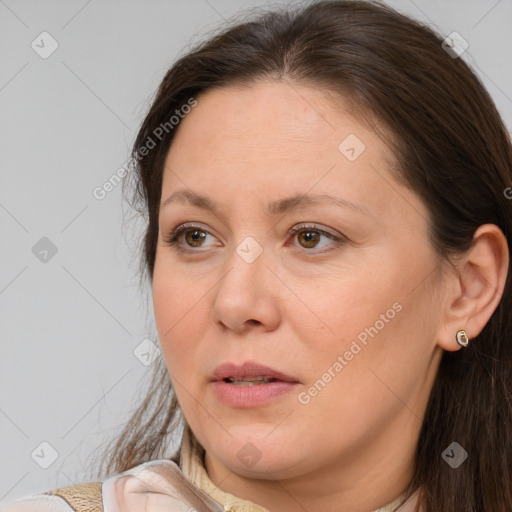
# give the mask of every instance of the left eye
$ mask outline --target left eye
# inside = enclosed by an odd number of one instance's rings
[[[165,245],[173,246],[178,251],[186,251],[197,252],[192,249],[204,246],[202,243],[208,236],[213,236],[207,231],[196,225],[181,225],[172,231],[164,240]],[[326,237],[335,243],[331,245],[338,245],[344,242],[342,238],[324,230],[320,229],[314,225],[300,225],[289,230],[288,235],[291,236],[299,235],[297,239],[301,247],[308,249],[313,249],[317,247],[321,237]],[[179,242],[183,235],[186,241],[186,247],[183,247]]]
[[[302,247],[309,249],[316,248],[316,245],[322,236],[330,239],[336,245],[343,242],[341,238],[331,233],[324,230],[320,229],[314,225],[302,225],[292,228],[288,233],[288,235],[291,236],[299,235],[297,239]],[[305,241],[303,246],[301,240]]]

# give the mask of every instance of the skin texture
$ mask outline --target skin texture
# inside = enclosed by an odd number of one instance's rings
[[[182,187],[211,198],[222,205],[218,214],[178,201],[161,208],[159,237],[153,281],[154,312],[162,351],[186,420],[205,450],[208,476],[223,490],[262,505],[273,512],[345,510],[367,512],[393,501],[406,487],[412,476],[414,452],[429,394],[443,350],[460,350],[454,335],[464,328],[471,339],[480,332],[501,299],[508,263],[507,240],[495,225],[483,225],[476,231],[474,247],[452,266],[434,254],[427,237],[428,213],[419,196],[395,182],[390,171],[395,159],[386,142],[348,113],[341,98],[335,102],[321,91],[296,84],[264,82],[241,88],[231,86],[208,91],[197,97],[198,104],[181,123],[166,159],[161,202]],[[209,380],[214,369],[223,362],[241,363],[250,359],[297,378],[299,389],[260,408],[233,408],[218,401]],[[329,194],[359,204],[365,213],[327,203],[271,217],[263,208],[268,202],[298,194]],[[173,229],[188,222],[207,232],[202,242],[182,233],[179,244],[189,252],[180,253],[163,241]],[[345,239],[340,245],[323,235],[307,239],[307,229],[290,237],[288,230],[305,222]],[[353,162],[337,147],[352,133],[365,144],[365,149]],[[263,252],[250,264],[235,249],[250,235],[257,241]],[[344,355],[366,328],[378,329],[349,361]],[[304,404],[305,394],[331,367],[331,380]],[[236,455],[248,442],[259,459],[252,467]],[[333,369],[340,355],[347,364],[340,370]]]

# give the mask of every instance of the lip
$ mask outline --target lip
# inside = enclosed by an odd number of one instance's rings
[[[247,361],[240,365],[230,362],[219,365],[214,371],[212,375],[212,381],[222,381],[229,377],[239,378],[248,377],[256,377],[260,376],[275,379],[279,381],[291,383],[299,383],[299,381],[293,377],[269,367],[252,361]]]
[[[300,383],[297,379],[267,366],[257,363],[249,361],[239,365],[232,363],[226,363],[222,364],[215,369],[212,375],[211,384],[217,399],[225,405],[235,408],[249,408],[260,407],[270,404],[276,400],[292,392]],[[260,376],[275,379],[273,382],[250,385],[241,385],[229,384],[223,380],[229,377],[241,378],[246,377],[257,377]]]

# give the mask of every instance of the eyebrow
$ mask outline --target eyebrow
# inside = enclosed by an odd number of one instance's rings
[[[306,208],[312,206],[317,206],[325,203],[351,209],[360,213],[371,216],[368,210],[360,205],[352,202],[345,199],[324,194],[318,195],[304,194],[300,194],[290,197],[281,199],[268,204],[265,213],[275,216],[283,214],[292,210]],[[161,203],[161,209],[170,204],[175,202],[188,203],[194,206],[217,213],[221,210],[220,204],[208,197],[196,193],[186,189],[181,189],[173,193],[173,194]]]

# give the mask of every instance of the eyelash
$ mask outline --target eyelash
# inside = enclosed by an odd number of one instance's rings
[[[170,234],[166,236],[163,240],[166,245],[173,248],[180,253],[187,253],[200,252],[198,248],[184,248],[177,243],[182,234],[185,234],[189,231],[198,231],[212,235],[206,230],[196,225],[182,224],[174,229]],[[335,247],[342,245],[346,242],[345,238],[336,236],[331,233],[321,229],[313,224],[302,224],[293,228],[288,231],[288,236],[294,236],[298,233],[304,231],[314,231],[331,239]],[[314,252],[314,248],[310,250],[304,249],[308,252],[312,252],[315,254],[322,254],[330,251],[330,249]]]

